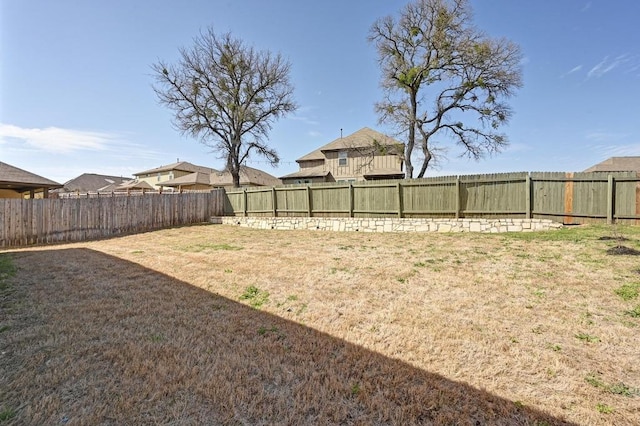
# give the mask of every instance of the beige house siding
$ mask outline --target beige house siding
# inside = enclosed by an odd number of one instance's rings
[[[18,192],[12,190],[6,189],[0,189],[0,198],[23,198],[25,197]]]
[[[193,172],[178,170],[173,170],[171,171],[161,172],[150,174],[141,175],[137,176],[137,180],[141,182],[146,182],[153,186],[157,191],[162,187],[162,183],[174,179],[191,174]]]
[[[402,143],[383,134],[365,127],[350,135],[339,138],[311,152],[296,160],[299,166],[299,171],[286,175],[281,178],[285,184],[296,183],[363,181],[369,179],[395,179],[404,178],[402,154],[404,147]]]
[[[158,172],[160,173],[141,175],[136,178],[140,182],[146,182],[152,186],[156,189],[160,189],[161,183],[172,179],[177,176],[172,172]]]
[[[299,165],[300,169],[304,169],[309,168],[323,166],[325,161],[326,160],[322,159],[320,160],[315,160],[303,161],[299,162]]]
[[[392,155],[377,155],[373,156],[362,153],[356,150],[346,150],[347,154],[346,165],[340,165],[339,151],[326,152],[325,169],[333,175],[336,181],[347,181],[352,180],[359,181],[364,180],[364,174],[368,171],[375,169],[395,169],[400,171],[402,166],[402,162],[398,156]]]
[[[329,182],[333,182],[336,180],[334,180],[329,177],[328,178],[322,177],[313,177],[309,178],[290,179],[285,183],[318,183]]]
[[[213,188],[209,185],[201,184],[197,184],[193,185],[189,185],[186,187],[181,189],[190,190],[210,190]]]
[[[159,190],[164,186],[163,183],[197,172],[210,174],[217,171],[211,168],[196,165],[183,161],[182,162],[178,161],[178,162],[137,173],[134,174],[137,182],[144,182],[152,186],[155,190]]]

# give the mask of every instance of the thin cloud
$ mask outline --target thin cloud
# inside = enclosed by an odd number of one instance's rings
[[[601,77],[615,69],[621,65],[629,61],[629,55],[623,54],[609,61],[609,56],[607,56],[600,62],[590,69],[590,70],[587,74],[587,79],[593,78],[597,78]]]
[[[627,73],[634,73],[639,70],[640,70],[640,64],[636,65],[635,65],[628,69]]]
[[[610,132],[602,131],[595,131],[585,134],[586,139],[595,142],[600,142],[609,143],[619,141],[625,139],[630,135],[623,133]]]
[[[589,10],[591,8],[592,4],[592,2],[590,1],[586,3],[581,10],[581,12],[585,12]]]
[[[598,153],[601,158],[617,157],[630,156],[640,156],[640,142],[635,144],[630,144],[612,145],[608,144],[602,145],[594,145],[590,147],[593,151]]]
[[[566,76],[570,75],[579,71],[583,68],[583,65],[581,64],[576,66],[567,72],[562,75],[562,77],[566,77]]]
[[[69,153],[77,151],[102,151],[107,149],[116,136],[108,133],[86,131],[71,129],[65,129],[56,127],[38,128],[23,128],[18,126],[7,124],[0,124],[0,142],[5,145],[19,145],[25,144],[33,148],[44,151],[54,153]]]
[[[627,133],[600,131],[594,131],[585,135],[586,139],[592,143],[589,146],[589,150],[598,153],[600,157],[605,158],[623,156],[636,156],[640,155],[640,143],[632,140],[631,135]]]
[[[289,118],[294,121],[299,121],[309,125],[316,125],[320,124],[316,121],[308,117],[304,116],[295,116],[295,115]]]
[[[533,148],[532,146],[524,143],[510,143],[506,148],[503,153],[514,153],[527,152],[532,150]]]

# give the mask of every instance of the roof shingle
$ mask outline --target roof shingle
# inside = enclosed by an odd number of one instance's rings
[[[320,160],[325,159],[324,152],[336,151],[350,149],[365,148],[373,146],[373,142],[376,141],[384,146],[391,146],[403,143],[399,141],[367,127],[365,127],[345,137],[341,137],[311,152],[296,160],[297,162],[315,160]]]
[[[32,189],[47,188],[49,189],[62,187],[62,185],[54,181],[5,163],[0,162],[0,187],[14,189],[21,191]]]

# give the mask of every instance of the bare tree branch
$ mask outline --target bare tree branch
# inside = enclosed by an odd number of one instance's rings
[[[438,139],[453,143],[462,148],[463,154],[475,159],[498,152],[508,144],[506,136],[497,132],[498,128],[507,123],[512,114],[511,108],[502,100],[512,97],[516,89],[521,87],[521,53],[517,45],[505,39],[491,39],[472,26],[470,9],[467,0],[415,0],[403,8],[397,20],[390,16],[377,20],[370,29],[369,41],[375,44],[382,73],[381,86],[384,92],[383,99],[375,105],[380,122],[394,124],[399,134],[406,135],[405,161],[407,177],[413,177],[412,157],[418,145],[423,156],[418,176],[422,178],[430,163],[437,160],[441,151],[432,139],[439,134]]]
[[[160,60],[151,66],[155,82],[153,88],[160,103],[174,112],[173,125],[181,134],[195,138],[226,160],[226,166],[233,178],[234,186],[239,186],[240,166],[254,153],[262,156],[275,165],[280,161],[277,152],[265,143],[274,121],[296,110],[297,106],[293,100],[293,87],[289,81],[290,65],[280,54],[273,54],[268,51],[258,51],[228,33],[218,35],[210,28],[194,39],[193,47],[179,49],[180,58],[174,65]]]

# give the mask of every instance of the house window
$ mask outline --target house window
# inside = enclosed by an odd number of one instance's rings
[[[347,166],[348,151],[339,151],[338,154],[338,165],[341,166]]]
[[[157,181],[160,181],[161,179],[161,173],[158,173],[157,176]]]

